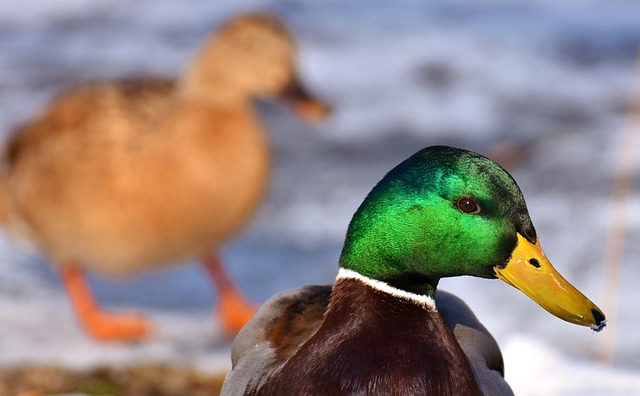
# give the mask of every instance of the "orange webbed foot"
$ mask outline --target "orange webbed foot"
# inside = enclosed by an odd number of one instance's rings
[[[82,324],[87,332],[94,338],[101,341],[135,341],[147,339],[151,334],[151,325],[143,316],[133,313],[110,313],[101,311],[87,317],[81,318]]]
[[[226,333],[235,336],[255,314],[258,308],[258,305],[247,301],[241,294],[234,292],[224,292],[219,296],[219,300],[217,308],[217,314],[222,327]]]
[[[101,310],[89,288],[83,273],[76,266],[66,266],[62,271],[62,278],[78,320],[87,332],[94,338],[101,341],[138,341],[149,337],[151,333],[151,326],[145,318],[137,314],[131,313],[109,313]]]
[[[258,305],[251,302],[246,299],[235,284],[227,274],[217,258],[210,254],[204,254],[203,261],[206,269],[219,294],[218,304],[216,312],[223,330],[231,336],[235,336],[240,330],[254,315],[258,309]]]

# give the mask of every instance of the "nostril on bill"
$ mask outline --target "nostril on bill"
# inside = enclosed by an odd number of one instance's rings
[[[528,262],[536,268],[540,268],[541,266],[540,262],[536,259],[535,258],[531,258]]]

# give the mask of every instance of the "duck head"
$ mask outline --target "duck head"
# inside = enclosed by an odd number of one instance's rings
[[[277,96],[292,103],[297,112],[303,117],[312,120],[324,118],[330,111],[328,106],[313,98],[302,85],[296,73],[295,60],[296,51],[293,36],[279,20],[274,17],[264,14],[252,13],[235,18],[228,22],[212,35],[195,58],[185,78],[185,87],[191,92],[196,91],[206,95],[227,100],[244,100],[256,97],[272,97]]]
[[[444,277],[469,275],[486,278],[498,278],[519,289],[552,314],[567,321],[600,330],[605,326],[605,317],[601,310],[557,272],[544,254],[521,192],[514,179],[496,163],[476,153],[451,147],[435,146],[421,150],[390,171],[372,190],[356,212],[349,226],[340,261],[341,266],[408,292],[433,296],[439,280]]]

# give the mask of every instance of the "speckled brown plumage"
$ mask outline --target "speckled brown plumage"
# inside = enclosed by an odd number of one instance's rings
[[[279,97],[292,102],[303,116],[314,119],[324,116],[328,109],[305,94],[304,89],[296,89],[297,97],[290,97],[291,87],[297,85],[293,37],[278,19],[263,14],[247,14],[231,20],[207,40],[182,78],[175,82],[153,79],[102,82],[81,86],[62,95],[39,115],[17,130],[7,145],[0,174],[0,219],[9,232],[33,243],[49,257],[53,265],[62,269],[77,267],[112,276],[135,275],[195,256],[209,254],[207,265],[219,289],[223,288],[238,301],[238,295],[211,254],[246,224],[260,202],[268,182],[270,158],[266,136],[253,110],[252,102],[255,97]],[[72,271],[66,283],[85,294],[80,273]],[[232,324],[237,330],[244,322]]]

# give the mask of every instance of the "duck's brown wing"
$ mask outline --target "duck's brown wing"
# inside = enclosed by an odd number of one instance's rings
[[[473,312],[463,300],[453,294],[438,290],[436,294],[436,305],[447,326],[452,330],[458,342],[467,356],[477,381],[483,394],[489,396],[512,396],[513,392],[504,378],[504,365],[502,356],[499,346],[491,334],[479,321]]]
[[[251,321],[240,331],[233,344],[232,351],[232,369],[225,381],[221,395],[242,395],[252,390],[260,388],[316,331],[320,325],[328,305],[331,293],[331,285],[323,286],[307,286],[283,292],[273,297],[262,306]]]
[[[56,98],[41,114],[29,122],[17,128],[8,142],[3,156],[8,165],[12,165],[22,157],[37,153],[40,145],[68,133],[90,134],[94,130],[105,134],[109,130],[105,125],[119,126],[117,124],[130,123],[148,124],[166,111],[167,102],[175,90],[176,86],[175,82],[167,79],[150,78],[97,82],[93,82],[70,90]],[[134,124],[133,128],[139,129]]]

